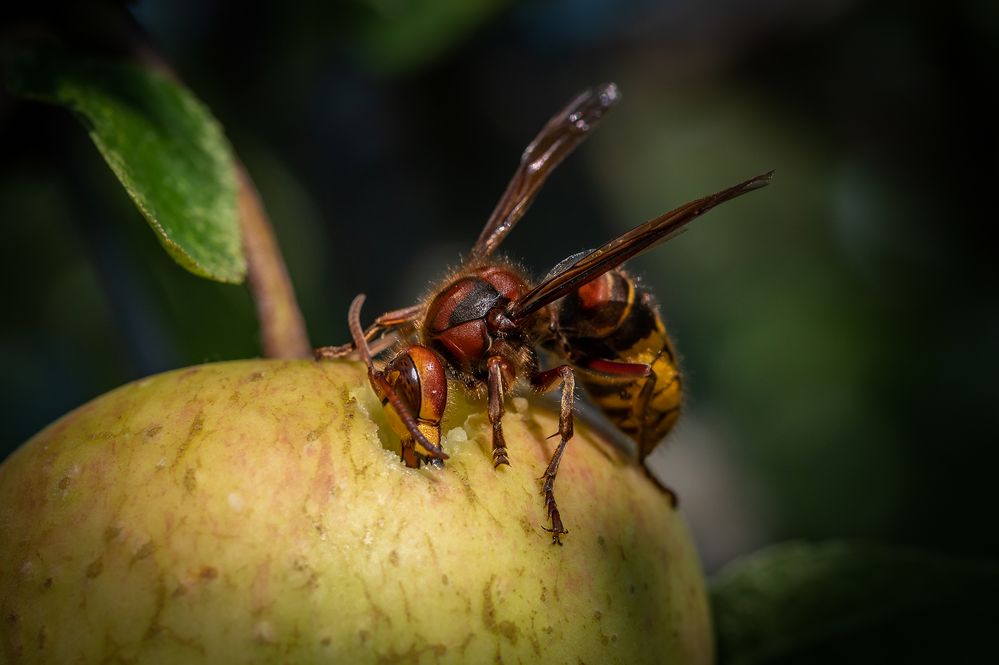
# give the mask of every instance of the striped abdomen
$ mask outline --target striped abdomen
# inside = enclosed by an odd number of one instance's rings
[[[622,270],[616,269],[585,285],[558,303],[559,326],[574,363],[585,370],[577,375],[595,403],[616,426],[636,442],[639,461],[643,460],[670,431],[678,418],[682,401],[682,382],[675,354],[652,295],[637,288],[633,280]]]

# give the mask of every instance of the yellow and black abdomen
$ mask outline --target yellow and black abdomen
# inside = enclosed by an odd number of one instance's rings
[[[661,442],[677,421],[682,403],[682,381],[675,353],[651,294],[636,287],[633,279],[620,269],[616,269],[585,285],[558,303],[558,325],[573,364],[582,369],[577,375],[593,401],[614,424],[636,442],[638,458],[642,460]]]

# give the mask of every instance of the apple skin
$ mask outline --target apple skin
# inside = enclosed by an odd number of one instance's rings
[[[557,418],[548,408],[518,400],[503,419],[512,467],[493,469],[485,406],[452,383],[443,447],[451,455],[444,468],[409,469],[400,464],[385,418],[360,365],[354,363],[250,360],[201,366],[158,375],[121,387],[73,411],[28,441],[0,466],[0,663],[351,663],[380,662],[671,663],[693,665],[712,662],[712,634],[702,573],[687,530],[665,496],[630,462],[578,420],[557,480],[556,495],[569,533],[562,548],[551,544],[538,480],[553,449]]]

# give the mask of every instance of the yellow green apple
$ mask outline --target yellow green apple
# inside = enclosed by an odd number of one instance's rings
[[[0,661],[7,663],[569,663],[710,663],[712,638],[703,578],[688,532],[668,500],[627,457],[579,421],[557,479],[556,494],[568,532],[562,547],[552,545],[540,490],[540,477],[556,442],[557,417],[544,405],[516,398],[504,419],[512,467],[492,468],[486,408],[454,383],[444,429],[445,467],[406,468],[361,366],[355,363],[250,360],[178,370],[131,383],[76,409],[27,442],[0,466]]]

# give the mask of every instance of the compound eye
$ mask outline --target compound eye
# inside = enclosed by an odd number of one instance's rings
[[[426,347],[418,345],[414,345],[408,348],[407,353],[418,370],[420,397],[420,409],[417,415],[423,421],[430,423],[440,423],[447,405],[447,378],[444,363],[437,353]]]
[[[392,360],[384,372],[386,380],[392,387],[409,410],[411,414],[419,414],[421,403],[421,389],[419,372],[409,352],[404,352]],[[387,403],[387,398],[381,394],[383,404]]]

